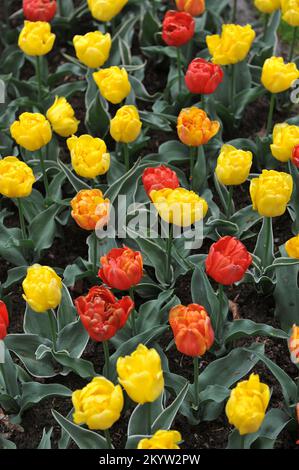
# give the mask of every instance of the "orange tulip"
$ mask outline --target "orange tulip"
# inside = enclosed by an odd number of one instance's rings
[[[194,17],[201,15],[205,10],[205,0],[176,0],[176,5],[178,10],[180,11],[184,11],[188,13]]]
[[[214,333],[209,316],[204,308],[197,304],[191,304],[187,306],[179,305],[172,308],[169,315],[169,322],[173,331],[177,348],[180,352],[192,357],[202,356],[206,351],[210,349],[214,341]]]
[[[72,211],[71,215],[80,227],[86,230],[94,230],[97,228],[104,227],[108,223],[110,202],[109,199],[104,199],[102,191],[98,189],[93,189],[91,190],[82,190],[72,199],[71,203]]]
[[[218,132],[220,128],[220,123],[217,121],[211,121],[203,110],[195,107],[189,107],[191,108],[186,108],[181,111],[178,118],[177,127],[178,135],[181,141],[186,145],[196,147],[208,143],[211,138],[215,136]]]
[[[143,261],[141,253],[125,246],[122,248],[114,248],[105,256],[101,257],[100,261],[102,266],[98,274],[104,283],[110,287],[121,290],[128,290],[139,283],[143,275]]]
[[[293,325],[291,335],[289,341],[289,347],[292,361],[296,364],[299,364],[299,326]]]

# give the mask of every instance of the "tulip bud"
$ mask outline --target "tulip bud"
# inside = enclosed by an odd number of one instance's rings
[[[75,136],[70,137],[67,141],[67,145],[71,155],[72,166],[78,175],[86,178],[93,179],[100,175],[106,174],[110,167],[110,155],[107,151],[106,143],[100,138],[94,138],[91,136],[86,134],[79,137]]]
[[[143,185],[145,190],[148,195],[150,194],[152,190],[158,190],[166,188],[173,189],[177,189],[180,185],[179,180],[177,175],[174,171],[167,167],[162,165],[157,167],[151,168],[146,168],[143,173],[142,178]]]
[[[213,63],[220,65],[228,65],[237,63],[243,61],[248,54],[256,35],[255,31],[252,29],[251,25],[242,26],[234,24],[226,24],[222,26],[222,35],[215,35],[207,36],[206,40],[209,51],[212,56]]]
[[[128,0],[88,0],[88,6],[90,10],[93,17],[99,21],[104,22],[111,21],[115,16],[119,14],[126,4],[127,4]]]
[[[299,144],[297,145],[293,148],[292,155],[292,162],[298,169],[299,167]]]
[[[29,151],[35,151],[39,150],[50,142],[52,138],[52,132],[51,127],[49,122],[42,114],[38,113],[31,113],[25,112],[19,116],[19,120],[17,120],[11,125],[10,130],[12,138],[17,142],[17,144]]]
[[[190,92],[196,94],[210,94],[214,93],[218,86],[223,81],[223,77],[224,73],[220,66],[207,61],[201,58],[197,58],[192,61],[189,65],[185,78],[186,85]]]
[[[224,185],[239,185],[245,182],[249,175],[250,169],[252,164],[253,156],[251,152],[247,151],[240,150],[230,145],[224,145],[221,150],[221,152],[217,160],[217,165],[215,171],[218,180]]]
[[[140,134],[142,126],[137,108],[133,105],[121,107],[117,112],[115,116],[110,123],[110,133],[112,137],[116,142],[129,143],[133,142],[137,139]]]
[[[7,197],[11,198],[15,198],[26,197],[30,195],[32,191],[32,186],[35,181],[35,177],[32,170],[26,163],[19,160],[15,157],[10,156],[3,158],[0,162],[0,194]]]
[[[297,236],[293,237],[286,242],[285,247],[287,253],[289,257],[297,259],[299,259],[299,233]]]
[[[268,217],[275,217],[283,215],[286,210],[288,202],[290,201],[293,189],[293,181],[292,176],[286,173],[273,170],[263,170],[261,175],[257,178],[252,178],[250,186],[250,194],[252,201],[253,209],[258,211],[261,216]]]
[[[290,25],[290,26],[297,27],[299,26],[299,5],[298,0],[280,0],[281,2],[282,15],[282,19]]]
[[[263,65],[261,80],[262,83],[265,88],[272,93],[276,94],[288,90],[292,85],[295,80],[299,78],[299,70],[294,62],[285,63],[283,57],[271,57],[266,60]]]
[[[9,318],[7,308],[5,304],[1,299],[0,302],[0,340],[2,340],[6,337],[7,333],[7,329],[9,326]]]
[[[62,289],[62,280],[51,267],[36,264],[28,268],[27,275],[22,284],[24,292],[23,297],[33,311],[39,313],[43,313],[50,309],[54,309],[61,303]]]
[[[273,157],[282,162],[288,162],[292,157],[293,151],[295,147],[299,140],[299,126],[294,125],[290,125],[286,123],[282,123],[274,125],[273,134],[273,144],[270,146]]]
[[[163,22],[162,27],[162,38],[168,46],[180,47],[190,41],[194,35],[195,29],[195,22],[193,17],[189,13],[170,10],[166,12]]]
[[[119,104],[130,94],[131,90],[131,84],[130,84],[127,71],[123,68],[120,68],[116,66],[109,67],[93,73],[93,77],[96,83],[99,88],[101,95],[108,101],[114,104]]]
[[[88,67],[93,68],[97,68],[103,66],[106,61],[108,60],[112,43],[110,33],[104,34],[100,31],[96,31],[94,32],[89,32],[83,36],[77,35],[73,38],[73,42],[77,57],[82,63]]]
[[[18,44],[21,50],[26,54],[30,56],[42,56],[48,54],[52,50],[55,40],[56,35],[52,33],[50,24],[46,22],[40,21],[35,22],[25,21],[24,26],[19,36]]]
[[[143,261],[141,253],[137,251],[136,252],[127,247],[122,248],[114,248],[105,256],[101,257],[100,261],[102,266],[98,274],[104,283],[110,287],[120,290],[128,290],[132,287],[138,285],[142,278],[143,274]]]
[[[75,113],[71,105],[67,102],[66,98],[62,97],[56,97],[54,103],[48,110],[46,115],[54,130],[57,134],[63,137],[68,137],[76,133],[78,129],[79,122],[75,117]]]
[[[182,436],[178,431],[166,430],[159,430],[150,438],[146,438],[139,441],[137,449],[147,450],[162,449],[181,449],[178,445],[182,440]]]
[[[176,4],[177,8],[179,11],[183,11],[188,13],[194,17],[199,16],[205,11],[205,0],[176,0]]]
[[[109,199],[105,199],[101,190],[97,189],[93,189],[91,190],[82,190],[78,192],[76,196],[72,199],[71,204],[72,210],[71,214],[73,218],[80,227],[85,230],[93,230],[104,227],[109,221],[110,203]]]
[[[57,9],[57,4],[56,0],[23,0],[23,9],[24,17],[28,20],[34,22],[38,21],[49,22],[53,19],[56,13]]]
[[[218,132],[220,128],[220,123],[217,121],[211,121],[203,110],[195,107],[189,107],[191,108],[186,108],[181,111],[178,117],[177,125],[177,129],[178,135],[182,143],[189,146],[196,147],[208,143],[210,139],[215,136]]]

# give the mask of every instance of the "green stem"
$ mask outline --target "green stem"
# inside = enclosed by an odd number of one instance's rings
[[[216,329],[215,333],[218,340],[220,340],[220,339],[222,335],[222,331],[221,333],[223,322],[223,312],[222,312],[224,305],[224,298],[223,300],[224,294],[224,289],[223,285],[219,283],[218,288],[218,289],[219,311],[217,316],[216,325]]]
[[[194,171],[195,160],[197,153],[197,147],[190,147],[189,151],[190,159],[190,188],[192,191],[193,187]]]
[[[227,219],[229,220],[231,217],[232,213],[233,193],[233,185],[230,185],[229,188],[229,193],[227,209]]]
[[[38,87],[38,103],[41,104],[42,98],[42,87],[41,68],[41,58],[40,56],[36,56],[36,72]]]
[[[194,357],[193,363],[194,365],[194,407],[197,411],[199,407],[199,379],[199,359],[198,357]]]
[[[289,56],[289,62],[291,62],[293,58],[295,49],[296,39],[297,35],[298,27],[294,27],[293,32],[292,42],[291,44]]]
[[[51,310],[49,310],[47,311],[50,324],[51,334],[53,345],[55,350],[56,346],[56,338],[57,340],[56,331],[56,327],[55,323],[54,314]]]
[[[201,96],[201,106],[202,110],[204,110],[205,112],[206,104],[205,96],[203,93]]]
[[[136,325],[136,312],[135,307],[131,313],[131,317],[132,333],[132,334],[134,338],[137,334]],[[134,290],[132,286],[129,290],[129,294],[134,303],[135,303],[135,301]]]
[[[23,210],[22,202],[20,198],[17,198],[18,209],[19,215],[19,220],[22,233],[23,240],[26,240],[27,238],[26,228],[24,215]]]
[[[152,404],[149,402],[147,405],[147,417],[146,415],[147,421],[147,434],[150,435],[152,434]]]
[[[49,190],[49,184],[47,175],[46,170],[43,153],[43,151],[41,148],[40,153],[40,159],[42,172],[43,176],[44,186],[45,186],[46,198],[48,198]]]
[[[177,61],[178,77],[179,93],[181,93],[182,89],[182,66],[181,55],[181,51],[179,47],[176,48],[177,52]]]
[[[268,265],[268,260],[269,246],[271,242],[272,228],[272,218],[270,217],[264,217],[264,221],[266,230],[265,229],[266,234],[265,241],[264,249],[262,254],[262,258],[261,260],[263,268],[266,268]]]
[[[265,39],[267,33],[269,20],[269,14],[265,13],[264,16],[264,24],[263,39]]]
[[[98,257],[97,244],[98,240],[97,239],[96,233],[94,232],[93,249],[94,249],[93,256],[93,270],[96,274],[97,272],[97,255]]]
[[[231,84],[230,93],[230,101],[232,109],[234,110],[234,100],[235,96],[236,80],[236,68],[234,64],[232,64],[231,67],[231,81],[230,86]]]
[[[272,129],[273,117],[276,100],[276,96],[275,94],[271,94],[271,96],[269,110],[267,124],[267,128],[266,133],[267,131],[267,136],[272,133]]]
[[[171,254],[173,241],[173,226],[171,225],[170,224],[168,237],[166,240],[166,245],[167,265],[167,279],[169,282],[170,284],[171,280],[171,264],[172,258]]]
[[[109,348],[108,341],[104,341],[102,342],[103,346],[104,354],[106,370],[106,374],[109,381],[110,379],[110,361]]]
[[[112,448],[112,443],[111,436],[109,430],[110,429],[108,429],[104,431],[105,438],[107,442],[108,449],[111,450]]]
[[[126,171],[127,173],[130,169],[130,165],[129,150],[128,145],[129,144],[125,143],[123,145],[124,156],[124,160]]]
[[[232,23],[235,23],[236,22],[237,8],[237,0],[233,0],[233,4],[232,19]]]

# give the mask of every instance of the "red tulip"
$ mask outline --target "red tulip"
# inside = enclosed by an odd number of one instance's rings
[[[23,0],[23,9],[24,15],[26,19],[33,22],[38,21],[50,22],[54,17],[56,13],[57,7],[56,0]]]
[[[110,290],[103,287],[96,286],[91,288],[86,296],[81,296],[75,300],[75,304],[82,323],[90,336],[95,341],[100,342],[108,340],[116,334],[116,332],[124,326],[130,314],[134,307],[134,303],[129,296],[123,297],[121,300],[117,300]]]
[[[292,162],[298,169],[299,167],[299,144],[295,146],[292,153]]]
[[[224,73],[222,69],[219,65],[209,62],[204,59],[200,58],[195,58],[189,65],[185,78],[185,82],[187,87],[191,93],[198,94],[213,94],[223,79]]]
[[[179,187],[180,185],[177,175],[174,171],[167,167],[163,165],[153,168],[149,168],[145,169],[142,176],[142,180],[146,193],[149,195],[152,190],[158,190],[166,188],[175,189]]]
[[[211,246],[206,262],[206,273],[217,282],[224,285],[229,285],[239,281],[242,279],[246,271],[252,262],[252,257],[243,244],[239,240],[234,237],[229,236],[225,236]]]
[[[182,353],[192,357],[202,356],[206,351],[210,349],[214,341],[214,333],[209,316],[204,308],[197,304],[191,304],[187,306],[179,305],[170,309],[169,322],[173,331],[176,345],[178,350]]]
[[[9,320],[7,308],[4,302],[0,300],[0,340],[2,340],[6,337],[7,333],[7,329],[9,325]]]
[[[162,37],[165,43],[169,46],[179,47],[185,44],[191,40],[194,35],[195,27],[195,22],[193,18],[189,13],[170,10],[166,14],[163,21],[162,30]]]
[[[113,249],[105,256],[101,257],[100,261],[102,266],[98,274],[104,283],[110,287],[121,290],[128,290],[139,283],[143,275],[143,261],[141,253],[125,246],[122,248],[117,248]]]

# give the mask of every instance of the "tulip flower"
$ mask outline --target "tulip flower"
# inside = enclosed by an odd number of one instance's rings
[[[291,355],[292,362],[295,364],[299,364],[299,327],[294,324],[292,328],[292,329],[289,340],[289,348]]]
[[[48,110],[46,114],[47,119],[51,124],[53,129],[56,133],[62,137],[69,137],[77,132],[80,121],[76,120],[75,113],[72,107],[64,97],[56,97],[54,102],[52,106]]]
[[[23,9],[24,17],[28,20],[32,22],[42,21],[43,22],[50,22],[54,17],[56,13],[57,9],[57,4],[56,0],[23,0]]]
[[[119,14],[126,4],[127,4],[128,0],[88,0],[88,6],[90,10],[93,17],[97,20],[101,22],[107,22],[112,20],[115,16]]]
[[[265,417],[266,410],[270,400],[270,391],[269,386],[261,382],[258,374],[251,374],[249,380],[239,382],[235,388],[231,392],[230,397],[226,405],[225,411],[230,424],[235,426],[238,430],[241,436],[248,434],[254,433],[258,431]]]
[[[76,390],[72,395],[72,400],[74,408],[73,419],[75,424],[79,425],[86,424],[90,430],[104,430],[108,448],[112,448],[109,430],[119,419],[124,405],[124,399],[122,390],[119,385],[115,385],[105,378],[100,376],[101,377],[96,377],[81,390]]]
[[[199,381],[198,383],[199,362],[198,357],[203,355],[210,349],[214,342],[214,333],[209,316],[204,308],[197,304],[191,304],[187,306],[177,305],[171,309],[169,315],[169,322],[173,332],[177,349],[183,354],[193,357],[194,363],[194,386],[195,408],[198,409],[199,403]]]
[[[99,138],[94,138],[89,135],[85,134],[78,137],[74,135],[67,140],[67,144],[71,157],[72,165],[76,173],[80,176],[85,178],[94,179],[98,176],[107,173],[110,167],[110,155],[107,151],[107,147],[104,141]]]
[[[299,144],[295,146],[292,151],[292,155],[291,159],[293,164],[295,165],[295,167],[299,168]]]
[[[176,4],[177,8],[179,11],[183,11],[189,13],[191,16],[196,17],[201,15],[205,10],[205,0],[176,0]]]
[[[194,107],[186,108],[181,111],[178,117],[177,128],[178,135],[182,143],[190,147],[190,172],[191,190],[193,187],[193,181],[194,163],[196,155],[201,158],[203,177],[203,179],[206,172],[206,165],[204,152],[202,146],[207,143],[217,134],[220,128],[220,123],[217,121],[211,121],[204,110]],[[198,153],[198,149],[195,147],[200,147],[200,156]]]
[[[112,44],[111,37],[109,33],[104,34],[100,31],[95,31],[93,32],[89,32],[84,35],[78,35],[74,36],[73,41],[74,46],[77,58],[85,65],[90,68],[95,68],[102,67],[105,63],[108,60]]]
[[[299,0],[280,0],[281,2],[282,15],[282,19],[287,23],[294,28],[293,31],[293,36],[289,56],[289,60],[291,61],[293,57],[296,42],[299,23]]]
[[[181,93],[182,85],[182,78],[181,55],[180,47],[189,42],[193,38],[195,30],[195,20],[190,14],[183,11],[177,12],[178,11],[169,10],[165,14],[162,25],[162,38],[167,45],[170,46],[175,47],[177,51],[177,58],[178,76],[179,90]]]
[[[159,430],[150,438],[144,438],[139,441],[137,449],[145,450],[164,449],[180,449],[179,444],[182,440],[182,436],[178,431],[166,430]]]
[[[298,235],[291,238],[286,242],[285,247],[287,253],[289,257],[297,259],[299,259],[299,233]]]
[[[128,74],[125,68],[120,68],[116,66],[112,66],[93,73],[93,77],[99,89],[102,96],[108,101],[114,104],[118,104],[122,102],[129,95],[131,91],[131,85],[129,81]]]
[[[294,148],[299,141],[299,126],[294,125],[290,125],[286,123],[275,124],[273,131],[273,144],[270,146],[273,157],[282,162],[287,162],[291,159],[293,154]]]
[[[0,302],[0,340],[2,340],[6,337],[7,333],[7,329],[9,326],[9,318],[7,308],[5,304],[1,299]]]
[[[254,0],[255,7],[262,13],[268,14],[272,14],[272,13],[280,8],[281,4],[281,0]]]
[[[222,69],[219,65],[209,62],[204,59],[200,58],[195,58],[189,65],[185,77],[185,82],[188,89],[191,93],[198,94],[213,94],[223,80],[224,73]]]
[[[56,309],[61,302],[62,292],[62,280],[51,267],[35,264],[27,269],[27,274],[22,284],[24,292],[23,297],[33,311],[39,313],[43,313],[51,309]]]
[[[35,181],[35,177],[33,171],[26,163],[21,161],[18,158],[11,156],[0,159],[0,194],[10,198],[16,198],[17,200],[19,214],[19,218],[23,239],[27,239],[25,221],[23,211],[22,203],[21,199],[30,195],[32,191],[32,186]]]
[[[180,185],[179,180],[175,172],[169,168],[162,165],[157,167],[152,168],[146,168],[143,173],[142,178],[143,185],[146,192],[150,197],[151,190],[158,190],[166,188],[173,189],[177,189]]]

